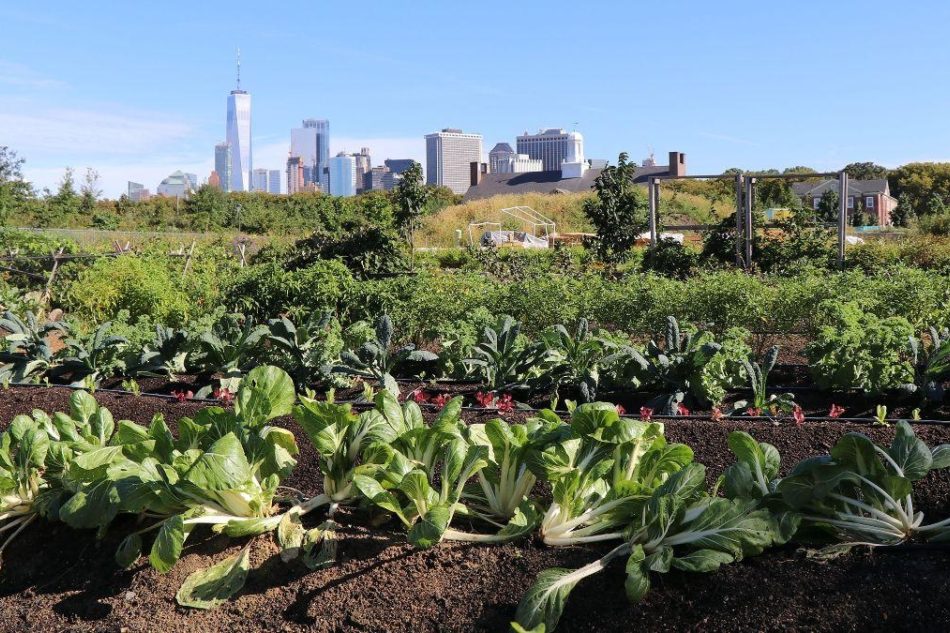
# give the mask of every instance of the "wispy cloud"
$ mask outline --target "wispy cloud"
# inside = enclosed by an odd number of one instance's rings
[[[11,86],[39,89],[57,88],[65,86],[65,82],[44,76],[25,65],[5,60],[0,60],[0,84]]]
[[[0,104],[0,135],[5,143],[25,154],[93,155],[97,153],[122,154],[138,154],[187,137],[192,130],[189,125],[152,113],[139,112],[135,113],[69,108],[36,108],[23,101]]]

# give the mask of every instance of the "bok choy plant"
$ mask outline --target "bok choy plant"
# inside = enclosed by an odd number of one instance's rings
[[[925,525],[923,512],[915,511],[912,486],[932,470],[950,467],[950,445],[940,445],[932,450],[916,436],[907,421],[900,421],[896,426],[894,439],[888,448],[880,447],[863,434],[849,433],[842,437],[831,450],[830,454],[803,460],[777,485],[783,499],[792,509],[802,514],[805,525],[844,544],[878,546],[899,544],[919,534],[932,541],[950,541],[950,519]]]
[[[551,440],[534,461],[536,472],[553,487],[553,501],[544,513],[541,522],[541,535],[546,545],[565,546],[624,538],[624,529],[644,498],[673,474],[692,462],[693,452],[687,445],[666,443],[662,424],[620,417],[614,405],[607,403],[591,403],[578,406],[572,414],[570,426],[562,424],[549,432]]]
[[[10,426],[0,437],[0,555],[13,540],[40,516],[39,497],[48,487],[44,474],[51,441],[46,430],[37,418],[20,415],[13,420]],[[49,421],[44,414],[45,422]]]
[[[584,578],[600,572],[615,560],[626,558],[625,591],[630,602],[637,602],[647,594],[651,586],[650,573],[665,573],[672,569],[700,573],[713,572],[721,566],[761,552],[767,547],[784,541],[785,535],[780,531],[767,510],[757,509],[755,501],[723,499],[707,495],[704,489],[705,469],[701,464],[691,463],[670,476],[650,494],[632,502],[629,521],[623,530],[624,542],[596,561],[576,570],[557,568],[545,570],[521,600],[512,626],[514,630],[552,631],[556,626],[571,591]]]

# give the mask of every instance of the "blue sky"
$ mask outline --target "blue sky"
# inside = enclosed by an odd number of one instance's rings
[[[687,152],[690,172],[718,172],[733,166],[755,169],[803,164],[827,171],[861,159],[893,166],[915,160],[950,160],[950,4],[941,2],[667,2],[432,2],[193,2],[130,3],[53,1],[49,3],[3,2],[0,9],[0,145],[10,145],[27,159],[26,173],[37,185],[54,187],[66,166],[98,169],[106,195],[121,194],[127,180],[138,180],[153,189],[164,175],[179,167],[206,177],[212,168],[213,145],[224,138],[226,96],[234,84],[234,50],[242,49],[242,85],[253,94],[254,167],[280,168],[286,157],[290,129],[307,116],[330,119],[333,151],[369,146],[376,163],[387,157],[423,157],[423,134],[448,126],[484,134],[486,153],[493,144],[542,127],[574,127],[585,135],[587,157],[614,159],[623,150],[639,161],[652,147],[661,159],[670,149]]]

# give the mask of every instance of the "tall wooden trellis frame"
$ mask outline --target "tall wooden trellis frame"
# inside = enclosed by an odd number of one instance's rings
[[[848,215],[847,205],[849,184],[847,172],[843,170],[839,172],[829,172],[809,174],[747,174],[725,175],[652,176],[648,179],[649,220],[650,245],[656,245],[658,237],[658,212],[660,201],[660,186],[663,181],[684,180],[721,180],[730,179],[734,180],[737,236],[736,245],[736,265],[750,271],[752,265],[754,228],[752,219],[756,185],[759,179],[800,180],[819,178],[837,178],[839,185],[839,208],[837,221],[838,265],[843,268],[845,263],[846,232]],[[685,230],[709,230],[717,225],[675,225],[667,228]],[[765,224],[763,229],[775,225]]]

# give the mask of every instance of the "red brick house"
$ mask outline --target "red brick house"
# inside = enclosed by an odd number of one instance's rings
[[[887,179],[855,180],[849,180],[847,207],[850,215],[855,212],[862,212],[876,224],[880,226],[887,226],[891,224],[891,212],[897,207],[897,201],[890,193]],[[839,185],[838,181],[833,178],[816,183],[812,182],[796,183],[792,184],[792,190],[802,201],[805,206],[817,209],[822,196],[828,191],[838,191]]]

